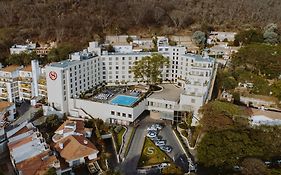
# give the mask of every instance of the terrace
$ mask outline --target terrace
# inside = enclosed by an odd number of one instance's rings
[[[80,95],[80,98],[85,99],[87,99],[95,102],[106,103],[123,106],[127,106],[131,107],[132,106],[143,97],[145,96],[146,92],[148,92],[148,87],[147,89],[141,88],[138,86],[106,86],[91,90],[90,90]]]

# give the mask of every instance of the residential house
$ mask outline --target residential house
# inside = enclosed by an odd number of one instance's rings
[[[55,144],[55,148],[60,155],[69,165],[69,167],[73,167],[86,163],[87,160],[92,161],[94,161],[98,159],[98,154],[99,152],[93,143],[90,142],[85,136],[81,135],[70,135],[66,137],[65,137]]]
[[[17,174],[24,175],[31,175],[44,174],[48,169],[52,167],[56,168],[57,172],[60,173],[60,164],[57,159],[52,153],[49,146],[45,141],[41,134],[38,130],[32,123],[25,122],[10,130],[6,133],[8,140],[8,146],[10,154],[10,158],[13,165]]]

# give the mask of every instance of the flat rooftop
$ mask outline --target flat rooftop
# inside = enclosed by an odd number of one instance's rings
[[[164,87],[163,88],[161,91],[157,92],[152,92],[154,93],[147,98],[155,99],[164,100],[165,100],[177,102],[180,98],[180,94],[184,91],[183,90],[177,87],[173,84],[162,84],[158,86]]]
[[[191,57],[195,59],[196,61],[201,62],[210,62],[214,61],[214,58],[210,57],[204,57],[200,55],[193,54],[189,53],[185,54],[184,55],[184,56]]]
[[[9,66],[8,66],[4,68],[3,67],[0,71],[7,72],[13,72],[19,69],[21,67],[17,65],[11,65]]]
[[[251,108],[252,112],[252,116],[258,116],[260,115],[265,116],[271,119],[274,119],[281,120],[281,112],[277,112],[264,110],[259,109]]]

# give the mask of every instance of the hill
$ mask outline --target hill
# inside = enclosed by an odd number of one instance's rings
[[[230,30],[252,26],[257,27],[262,27],[271,22],[280,23],[281,19],[280,11],[281,7],[281,1],[277,0],[238,0],[234,1],[216,0],[115,0],[17,0],[0,0],[0,52],[8,52],[3,46],[10,45],[15,42],[22,42],[28,39],[36,39],[37,41],[56,40],[61,42],[66,41],[78,44],[86,44],[87,41],[99,38],[107,33],[116,34],[121,34],[132,31],[144,31],[152,33],[165,34],[177,32],[186,29],[193,30],[204,27],[202,30],[212,27],[217,29]]]

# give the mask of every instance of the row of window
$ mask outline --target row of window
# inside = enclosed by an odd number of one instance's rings
[[[121,117],[125,117],[132,118],[132,114],[128,114],[114,111],[111,111],[111,115]]]

